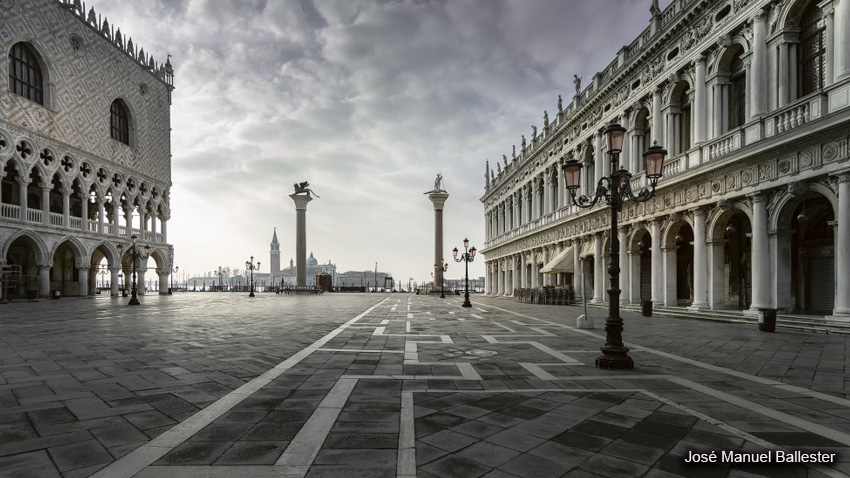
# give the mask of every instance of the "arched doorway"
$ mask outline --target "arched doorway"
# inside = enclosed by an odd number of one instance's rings
[[[826,198],[819,194],[813,193],[804,197],[793,210],[790,219],[791,243],[791,268],[793,307],[794,311],[799,313],[825,315],[831,314],[835,303],[835,255],[833,226],[834,216],[832,205]]]
[[[58,245],[54,251],[52,259],[53,265],[50,275],[50,291],[59,290],[62,296],[70,296],[87,295],[89,291],[87,282],[80,283],[81,280],[85,281],[88,276],[86,275],[81,276],[79,267],[78,266],[82,261],[83,252],[80,246],[70,240],[65,240]]]
[[[25,233],[11,241],[6,251],[5,258],[5,264],[8,274],[6,288],[6,297],[10,299],[33,298],[40,296],[46,296],[49,290],[46,284],[40,283],[47,280],[47,274],[41,274],[39,265],[46,266],[44,262],[43,245],[39,244],[36,239]]]
[[[724,281],[723,302],[724,308],[731,309],[745,310],[749,308],[752,302],[752,269],[751,265],[752,253],[752,229],[748,216],[737,210],[727,221],[723,231],[725,235],[723,274]]]

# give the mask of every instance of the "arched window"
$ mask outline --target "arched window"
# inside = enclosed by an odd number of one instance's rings
[[[732,61],[730,67],[730,82],[731,90],[729,96],[729,119],[728,117],[729,130],[743,125],[746,121],[746,77],[744,64],[739,51]]]
[[[121,100],[116,99],[111,106],[111,129],[110,127],[111,138],[119,141],[128,145],[130,145],[130,130],[129,115],[127,109]]]
[[[802,14],[800,21],[800,43],[798,53],[798,96],[802,97],[822,88],[824,84],[824,69],[825,53],[824,28],[821,24],[822,13],[816,1],[812,1]]]
[[[9,88],[12,92],[39,104],[43,106],[44,102],[43,74],[37,58],[31,48],[24,43],[18,43],[13,45],[9,53]]]
[[[687,151],[691,148],[691,129],[692,119],[691,114],[692,110],[689,91],[685,88],[681,88],[681,95],[679,98],[680,111],[679,122],[679,142],[677,154],[683,153]]]

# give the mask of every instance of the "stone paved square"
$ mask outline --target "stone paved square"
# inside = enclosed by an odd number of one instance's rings
[[[501,299],[475,297],[472,310],[460,308],[460,299],[397,294],[325,294],[318,297],[261,295],[251,302],[251,316],[242,313],[247,298],[231,294],[200,293],[145,297],[142,307],[127,308],[122,301],[108,298],[12,303],[0,308],[0,400],[0,476],[188,477],[197,476],[447,477],[674,476],[791,476],[838,477],[850,474],[850,405],[845,382],[834,377],[847,370],[847,335],[786,331],[767,335],[748,325],[625,314],[625,338],[636,365],[632,371],[606,371],[593,367],[605,330],[573,328],[578,307],[529,305]],[[835,454],[827,463],[687,463],[690,454],[773,454],[780,452]]]

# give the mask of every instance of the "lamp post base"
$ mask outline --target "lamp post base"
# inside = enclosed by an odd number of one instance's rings
[[[625,370],[632,370],[634,366],[633,360],[627,355],[628,349],[624,348],[620,351],[607,351],[603,349],[603,355],[597,358],[595,362],[596,367],[602,369]]]
[[[462,305],[462,307],[464,307],[468,308],[472,307],[472,305],[469,301],[465,301]]]
[[[133,296],[128,303],[128,305],[140,305],[140,303],[137,297]]]

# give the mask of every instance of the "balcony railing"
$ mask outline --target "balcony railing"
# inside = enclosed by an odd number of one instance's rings
[[[43,212],[38,209],[33,209],[27,208],[27,221],[31,222],[35,222],[42,223]]]
[[[0,212],[3,218],[12,219],[20,219],[20,206],[11,204],[4,204],[0,208]]]
[[[92,233],[98,233],[98,219],[83,220],[82,218],[73,216],[68,217],[68,226],[64,224],[64,214],[59,213],[49,212],[47,218],[50,226],[59,227],[66,227],[70,229],[78,231],[83,230]],[[0,218],[22,221],[21,205],[14,204],[0,203]],[[103,226],[103,234],[122,236],[126,236],[127,232],[127,227],[122,225],[117,226],[113,223],[105,222]],[[43,224],[44,212],[40,209],[27,208],[25,222]],[[165,242],[165,238],[161,232],[154,233],[147,230],[144,234],[145,241],[160,243]],[[140,237],[143,236],[140,230],[135,228],[131,230]]]
[[[55,213],[51,212],[49,215],[49,220],[51,225],[56,226],[63,226],[63,218],[64,218],[63,214]]]

